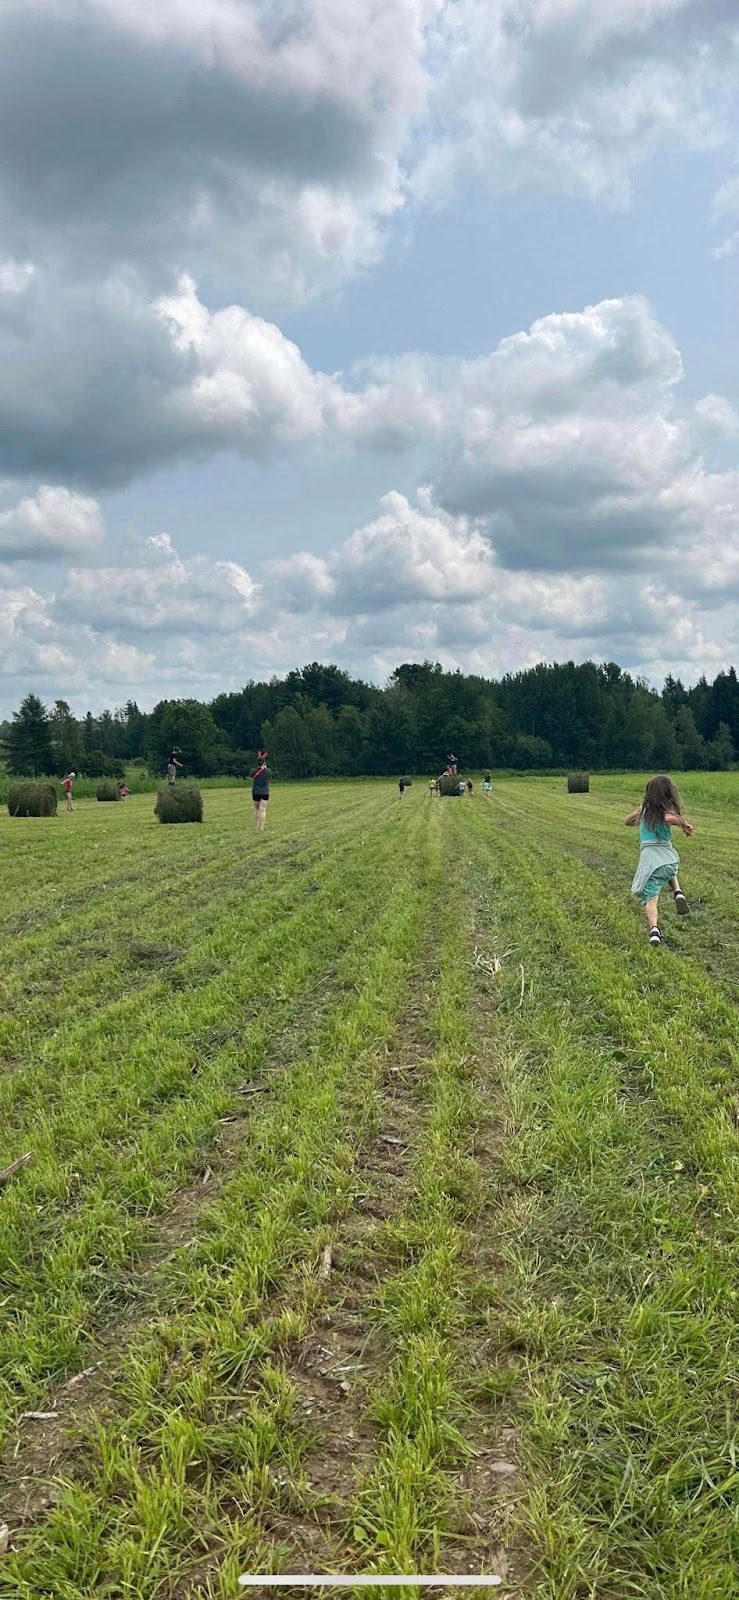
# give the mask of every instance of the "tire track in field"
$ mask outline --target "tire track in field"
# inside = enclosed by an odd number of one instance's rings
[[[172,1190],[172,1162],[170,1158],[158,1179],[152,1176],[156,1138],[160,1144],[171,1126],[169,1142],[175,1155],[175,1179],[191,1166],[192,1160],[212,1136],[214,1122],[227,1108],[244,1063],[257,1070],[264,1053],[263,1024],[253,1018],[240,1046],[239,1057],[232,1060],[228,1045],[223,1053],[223,1065],[219,1052],[196,1081],[187,1073],[187,1084],[192,1083],[192,1091],[186,1101],[176,1100],[172,1108],[165,1101],[157,1113],[144,1115],[141,1109],[139,1119],[146,1144],[146,1181],[150,1184],[165,1181]],[[136,1144],[129,1143],[106,1155],[104,1167],[86,1195],[79,1186],[72,1205],[68,1204],[63,1212],[64,1230],[60,1241],[58,1227],[51,1240],[48,1206],[40,1219],[34,1210],[31,1220],[36,1234],[42,1229],[49,1242],[37,1244],[44,1254],[38,1266],[54,1283],[65,1249],[73,1266],[79,1238],[82,1242],[88,1218],[95,1220],[93,1234],[105,1218],[105,1231],[112,1236],[116,1247],[116,1228],[128,1231],[127,1256],[148,1233],[130,1178],[131,1165],[137,1161]],[[349,846],[342,844],[331,859],[332,866],[315,901],[316,912],[322,898],[334,923],[334,948],[345,952],[355,940],[360,906],[370,918],[374,907],[374,887],[368,882],[363,895],[356,895],[351,907],[351,923],[336,898]],[[320,980],[322,969],[320,954],[304,962],[294,995],[281,1002],[273,995],[273,1010],[289,1018],[295,1006],[303,1003],[307,984]],[[93,1271],[85,1290],[90,1304],[108,1304],[112,1290],[120,1291],[120,1268],[114,1269],[109,1260],[105,1281],[102,1275],[103,1260]],[[284,929],[279,961],[270,965],[270,980],[274,988],[280,976],[280,962],[287,967],[291,959],[290,943]],[[262,945],[266,953],[271,947],[271,933],[267,929],[255,946],[256,955]],[[192,1123],[192,1106],[198,1094],[201,1102],[200,1123]],[[13,1305],[16,1317],[24,1315],[24,1305],[16,1289]],[[119,1210],[110,1198],[120,1191],[123,1210],[117,1222]],[[38,1281],[33,1274],[28,1293],[38,1298]],[[53,1187],[56,1180],[52,1172],[49,1177]],[[300,912],[294,919],[299,930]],[[91,1235],[89,1249],[96,1243]],[[96,1197],[102,1183],[101,1199]],[[13,1273],[18,1270],[14,1258]],[[39,1182],[36,1174],[35,1194]]]
[[[172,1196],[166,1213],[158,1216],[137,1262],[126,1280],[126,1307],[101,1324],[80,1354],[81,1369],[48,1394],[49,1418],[20,1434],[11,1450],[0,1458],[0,1519],[18,1531],[37,1520],[55,1501],[53,1479],[71,1475],[80,1464],[74,1434],[109,1404],[124,1349],[162,1309],[159,1303],[163,1273],[171,1262],[195,1243],[201,1217],[216,1201],[244,1154],[260,1093],[270,1094],[275,1075],[289,1071],[305,1042],[305,1023],[294,1016],[271,1041],[270,1050],[258,1078],[236,1090],[232,1110],[225,1116],[207,1159],[201,1158],[201,1172]],[[314,985],[310,999],[311,1027],[325,1019],[340,989],[335,962]]]
[[[683,1071],[682,1055],[669,1056],[673,1069],[651,1081],[625,1053],[622,1023],[640,1003],[626,970],[610,994],[606,974],[614,959],[603,929],[590,919],[585,965],[577,958],[578,922],[567,917],[564,881],[553,859],[522,836],[516,850],[495,851],[487,875],[493,919],[509,917],[511,943],[519,928],[529,966],[517,1061],[515,975],[504,972],[498,981],[510,1038],[506,1089],[516,1139],[507,1157],[510,1194],[501,1196],[510,1288],[501,1305],[502,1350],[521,1350],[533,1385],[523,1397],[528,1449],[543,1480],[526,1507],[542,1556],[542,1595],[604,1592],[666,1593],[679,1572],[692,1592],[729,1598],[737,1574],[714,1566],[722,1538],[728,1548],[730,1513],[708,1489],[711,1471],[698,1463],[722,1460],[725,1434],[723,1400],[733,1382],[736,1210],[726,1192],[727,1219],[712,1214],[716,1169],[721,1170],[720,1126],[711,1122],[699,1093],[691,1093],[678,1145],[673,1090]],[[643,1066],[665,1058],[664,1007],[652,1007],[650,1025],[627,1035]],[[689,1374],[680,1408],[663,1412],[659,1397]],[[634,1394],[643,1395],[642,1424],[633,1432]],[[616,1019],[616,1038],[595,1038],[601,1018],[611,1027]],[[701,1340],[691,1343],[691,1318],[700,1308]],[[626,1462],[630,1487],[613,1493]],[[596,954],[601,950],[607,964],[600,982]],[[705,1168],[695,1168],[695,1153],[702,1145]],[[721,1269],[725,1292],[716,1291]]]
[[[281,1548],[280,1571],[380,1569],[432,1566],[443,1572],[496,1571],[506,1580],[502,1595],[514,1592],[514,1557],[503,1548],[509,1528],[514,1439],[509,1419],[490,1413],[486,1298],[496,1257],[477,1211],[477,1187],[484,1191],[494,1143],[494,1110],[486,1078],[472,1058],[439,1064],[439,1028],[445,1036],[444,958],[437,929],[441,918],[462,916],[446,878],[437,893],[404,1020],[378,1089],[377,1126],[359,1167],[357,1200],[335,1238],[332,1273],[323,1315],[295,1354],[290,1371],[309,1417],[319,1419],[319,1439],[305,1460],[306,1481],[301,1514],[283,1515],[269,1525]],[[419,1529],[415,1550],[404,1558],[392,1530],[407,1491],[402,1464],[394,1460],[393,1428],[387,1408],[399,1404],[417,1352],[428,1360],[430,1378],[435,1358],[454,1375],[461,1394],[428,1398],[430,1409],[422,1421],[405,1414],[411,1438],[406,1471],[427,1430],[436,1440],[434,1459],[416,1465],[422,1519],[430,1513],[435,1527]],[[445,1313],[421,1305],[436,1266],[443,1278],[454,1264],[456,1270]],[[446,1146],[447,1118],[453,1123],[447,1172],[437,1190],[434,1151]],[[202,1600],[204,1589],[184,1587],[181,1600]],[[440,1046],[455,1056],[460,1041]]]
[[[0,938],[14,937],[41,924],[45,927],[71,918],[88,905],[91,896],[113,895],[136,884],[158,884],[147,904],[161,897],[161,877],[173,878],[175,891],[180,878],[206,869],[221,858],[223,848],[234,851],[240,848],[239,838],[225,828],[221,821],[205,823],[195,853],[191,836],[178,842],[167,828],[166,844],[162,842],[158,824],[152,825],[147,814],[143,835],[128,833],[120,839],[109,835],[99,845],[89,832],[77,835],[80,849],[85,851],[87,870],[83,880],[70,877],[80,860],[69,861],[62,855],[54,858],[55,863],[63,863],[67,870],[63,875],[58,872],[44,891],[45,899],[0,922]],[[326,823],[327,811],[325,796],[318,798],[310,794],[301,798],[301,808],[298,819],[283,813],[285,824],[278,835],[280,843],[291,844],[305,835],[313,838],[315,828]],[[146,847],[133,870],[116,871],[109,858],[96,872],[90,870],[89,854],[105,849],[112,855],[114,844],[122,851],[142,845]],[[348,792],[328,814],[352,825],[358,806],[357,793]],[[258,850],[271,849],[273,835],[269,833],[237,860],[246,861]],[[251,816],[244,812],[244,839],[254,842],[254,833]],[[213,831],[223,829],[220,835],[221,850],[216,854],[205,854],[214,849]],[[28,875],[26,870],[21,881],[24,889]],[[379,797],[375,794],[371,798],[376,805]],[[239,791],[226,791],[238,797]],[[134,820],[127,813],[126,822]]]
[[[12,1043],[5,1058],[14,1062],[16,1070],[12,1084],[6,1085],[1,1101],[6,1137],[14,1105],[24,1094],[24,1075],[33,1074],[33,1082],[44,1067],[44,1058],[53,1054],[54,1068],[44,1092],[44,1110],[66,1092],[65,1073],[59,1069],[59,1056],[71,1036],[80,1052],[85,1051],[88,1022],[93,1035],[98,1032],[101,997],[93,992],[88,998],[88,1006],[78,1006],[77,995],[78,980],[76,971],[68,978],[68,987],[75,996],[74,1012],[43,1037],[25,1063],[12,1056]],[[177,926],[176,933],[181,944],[190,931],[198,932],[202,955],[198,957],[198,945],[175,952],[179,959],[166,980],[167,988],[176,988],[187,978],[188,970],[201,961],[201,983],[189,983],[188,987],[205,991],[218,984],[229,961],[229,951],[222,952],[213,975],[212,945],[230,912],[239,909],[244,891],[240,888],[227,896],[220,895],[220,876],[212,887],[205,884],[207,891],[186,922]],[[334,846],[328,852],[322,844],[312,844],[303,854],[291,877],[283,879],[283,868],[289,865],[293,855],[273,854],[265,864],[258,862],[249,885],[276,867],[279,874],[281,899],[272,902],[272,916],[292,904],[303,888],[311,891],[310,877],[319,866],[323,868],[341,849],[351,849],[356,822],[335,836]],[[105,1008],[118,1032],[125,1031],[133,995],[137,1016],[151,996],[162,994],[162,963],[154,962],[154,971],[141,978],[134,977],[135,963],[116,973],[113,991],[105,995]],[[246,902],[241,930],[245,933],[263,923],[263,908],[250,892]],[[22,1017],[22,1028],[27,1037],[34,1017],[28,1010]],[[142,930],[142,909],[138,905],[132,909],[138,929]],[[170,913],[167,908],[162,926],[171,938]],[[213,908],[203,933],[203,911]],[[161,903],[160,886],[152,898]],[[225,875],[231,879],[233,864],[229,864]],[[61,992],[56,991],[55,1008],[60,1004]],[[160,931],[158,921],[151,931]],[[365,825],[376,826],[375,818]]]
[[[162,1248],[166,1245],[165,1256],[169,1259],[176,1245],[176,1239],[183,1229],[192,1233],[192,1225],[203,1210],[203,1200],[211,1206],[213,1195],[227,1180],[234,1169],[235,1157],[243,1158],[242,1132],[247,1129],[234,1122],[227,1125],[226,1141],[229,1148],[222,1164],[214,1173],[206,1194],[192,1190],[180,1196],[175,1213],[167,1219],[154,1248],[154,1260],[161,1264]],[[75,1391],[74,1402],[66,1407],[66,1421],[71,1422],[83,1415],[90,1400],[90,1393],[97,1401],[101,1400],[101,1385],[98,1374],[88,1374],[88,1379]],[[304,1037],[299,1030],[299,1023],[294,1020],[291,1035],[294,1052],[304,1041]],[[319,1014],[326,1014],[336,996],[336,990],[331,989],[325,996]],[[52,1452],[58,1448],[58,1427],[53,1427],[46,1443]],[[37,1468],[49,1469],[48,1449],[44,1457],[42,1449],[42,1461],[37,1461]],[[152,1308],[144,1295],[144,1300],[138,1310],[146,1315]],[[23,1494],[21,1478],[16,1473],[16,1490]],[[29,1510],[44,1510],[39,1501],[29,1505]],[[369,915],[364,926],[373,926],[373,915]],[[351,940],[357,945],[357,927]],[[259,1110],[254,1108],[254,1115],[259,1118]],[[152,1268],[152,1258],[149,1258],[149,1273]],[[18,1497],[13,1505],[18,1509]],[[140,1317],[136,1313],[136,1326]],[[312,1019],[315,1027],[315,1010]],[[369,903],[375,909],[374,901]]]

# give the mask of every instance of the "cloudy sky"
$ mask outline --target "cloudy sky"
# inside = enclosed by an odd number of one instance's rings
[[[68,698],[79,713],[136,697],[144,708],[169,695],[203,696],[319,658],[381,682],[400,660],[428,657],[492,676],[543,659],[615,659],[657,683],[669,669],[690,680],[739,660],[739,11],[735,0],[154,0],[0,0],[0,714],[29,691]]]

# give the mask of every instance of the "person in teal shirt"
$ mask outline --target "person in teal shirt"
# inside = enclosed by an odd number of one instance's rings
[[[626,826],[640,826],[640,858],[632,884],[632,893],[638,895],[644,908],[648,924],[650,944],[654,947],[661,945],[662,937],[658,922],[658,901],[662,889],[668,882],[673,890],[674,902],[678,914],[687,915],[690,909],[677,877],[679,857],[672,843],[671,827],[680,827],[687,838],[694,832],[693,826],[684,817],[679,792],[669,776],[662,775],[652,778],[647,784],[642,804],[625,819]]]

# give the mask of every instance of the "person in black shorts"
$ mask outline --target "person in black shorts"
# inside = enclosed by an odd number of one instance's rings
[[[401,778],[398,784],[400,798],[403,798],[405,792],[406,786],[405,779]]]
[[[267,764],[268,756],[267,751],[258,751],[257,756],[257,767],[251,772],[252,782],[252,798],[254,803],[256,827],[258,831],[263,831],[266,825],[267,807],[270,796],[271,771]]]

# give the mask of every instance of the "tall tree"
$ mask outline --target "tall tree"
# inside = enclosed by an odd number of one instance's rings
[[[46,708],[37,696],[29,693],[12,719],[8,741],[8,763],[10,771],[16,775],[36,777],[53,773],[54,755],[51,738],[50,721]]]
[[[715,737],[706,745],[706,762],[710,770],[728,770],[734,760],[734,748],[730,729],[727,723],[721,722],[718,727]]]
[[[316,755],[308,728],[293,706],[287,706],[280,711],[275,719],[271,732],[271,762],[280,775],[290,778],[308,778],[316,769]]]
[[[700,770],[705,764],[705,743],[696,725],[695,718],[688,704],[683,704],[678,711],[675,722],[675,730],[680,752],[680,764],[683,770]]]
[[[54,752],[55,770],[60,773],[81,768],[84,758],[84,750],[82,736],[79,724],[73,716],[69,705],[64,699],[56,699],[50,717],[50,730]]]

